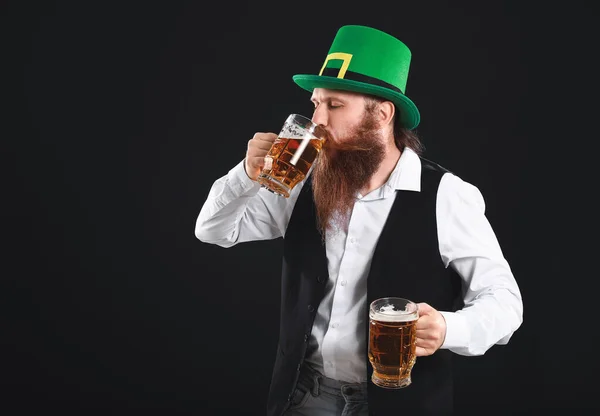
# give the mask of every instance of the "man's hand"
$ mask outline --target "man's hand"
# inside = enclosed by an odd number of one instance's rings
[[[442,314],[438,311],[426,303],[418,303],[419,319],[418,317],[416,328],[416,334],[417,338],[416,343],[416,356],[427,356],[432,354],[439,349],[445,340],[446,330],[446,323]]]
[[[277,134],[271,133],[259,133],[254,134],[253,138],[248,143],[245,161],[245,170],[250,179],[256,180],[264,165],[265,161],[264,159],[277,137]]]

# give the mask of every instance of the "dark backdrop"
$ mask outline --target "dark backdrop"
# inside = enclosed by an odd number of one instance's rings
[[[1,414],[14,415],[36,408],[66,414],[263,414],[277,341],[281,240],[257,242],[226,249],[201,243],[193,236],[196,217],[212,183],[244,157],[246,143],[256,131],[277,131],[289,112],[311,114],[310,96],[291,81],[292,74],[318,71],[338,27],[345,24],[369,24],[400,37],[414,52],[407,93],[421,109],[422,122],[418,130],[427,148],[426,155],[479,187],[486,198],[488,215],[524,294],[525,322],[507,346],[494,347],[482,357],[457,358],[457,405],[460,414],[527,414],[544,409],[576,410],[580,415],[597,408],[594,307],[594,230],[584,197],[594,193],[594,143],[598,138],[593,63],[597,48],[597,16],[592,4],[513,1],[467,2],[436,1],[264,3],[260,2],[4,2],[2,4],[3,76],[4,103],[2,145],[6,168],[3,207],[3,284]]]

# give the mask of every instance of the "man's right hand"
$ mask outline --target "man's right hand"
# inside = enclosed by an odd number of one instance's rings
[[[251,179],[255,181],[262,170],[265,162],[265,157],[273,144],[277,137],[277,134],[271,133],[255,133],[252,139],[248,143],[245,161],[245,169],[246,173]]]

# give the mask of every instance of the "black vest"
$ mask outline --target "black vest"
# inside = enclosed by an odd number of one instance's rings
[[[367,304],[380,297],[397,296],[429,304],[440,311],[456,311],[461,305],[461,279],[451,268],[445,268],[440,257],[436,221],[436,196],[441,177],[447,170],[432,162],[422,158],[421,192],[397,191],[395,200],[376,247],[368,276],[367,289]],[[298,378],[300,367],[303,362],[317,309],[324,295],[324,289],[328,276],[326,252],[316,225],[315,207],[312,198],[311,184],[309,179],[301,191],[286,231],[282,269],[280,335],[267,406],[269,416],[280,416],[287,408]],[[451,366],[452,354],[449,350],[439,350],[429,357],[418,357],[412,372],[412,384],[404,389],[390,390],[377,387],[370,381],[372,370],[365,349],[364,353],[367,364],[369,414],[382,416],[405,411],[412,415],[448,415],[452,413],[453,399],[453,387]],[[368,340],[368,324],[365,336]]]

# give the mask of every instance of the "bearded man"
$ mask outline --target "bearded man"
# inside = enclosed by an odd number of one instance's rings
[[[468,356],[483,355],[491,346],[506,344],[522,323],[522,300],[519,288],[485,214],[483,196],[476,187],[423,156],[424,148],[414,130],[421,121],[417,107],[405,94],[411,51],[397,38],[373,28],[353,25],[339,28],[319,75],[294,75],[294,82],[311,93],[314,112],[311,119],[328,132],[326,143],[308,176],[285,199],[266,190],[256,182],[276,133],[256,133],[248,143],[245,159],[214,183],[196,221],[195,236],[203,242],[228,247],[244,242],[283,237],[284,249],[279,343],[274,365],[267,411],[268,416],[318,415],[390,415],[404,411],[411,415],[450,415],[453,411],[452,353]],[[416,326],[416,360],[409,388],[387,389],[374,385],[368,355],[368,311],[370,303],[380,297],[400,296],[417,302],[419,315]]]

